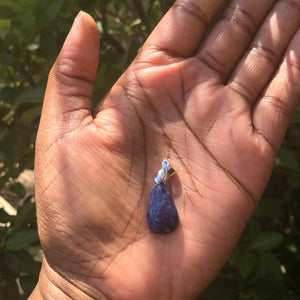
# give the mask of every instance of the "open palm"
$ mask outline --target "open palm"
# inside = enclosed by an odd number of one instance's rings
[[[86,13],[80,13],[50,74],[36,147],[36,190],[39,233],[44,252],[44,259],[38,291],[46,297],[51,289],[61,299],[66,296],[76,299],[102,298],[123,299],[191,299],[214,278],[233,248],[268,181],[274,160],[300,92],[299,80],[300,46],[300,1],[234,1],[225,9],[224,14],[203,39],[206,30],[223,2],[215,0],[190,1],[177,2],[156,28],[130,67],[121,77],[95,111],[91,113],[91,100],[99,50],[97,26]],[[158,235],[149,231],[146,222],[146,210],[154,178],[161,162],[166,157],[177,172],[168,185],[178,211],[180,224],[176,231],[167,235]]]

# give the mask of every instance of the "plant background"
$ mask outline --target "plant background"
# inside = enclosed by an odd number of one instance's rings
[[[6,209],[0,207],[0,300],[26,299],[37,282],[42,254],[37,234],[34,198],[33,192],[25,188],[18,176],[26,170],[33,170],[34,145],[48,72],[58,53],[76,15],[81,9],[90,13],[96,19],[101,39],[101,57],[94,95],[95,103],[101,99],[132,60],[146,38],[163,15],[172,4],[173,0],[47,0],[0,0],[0,195],[16,208],[16,215],[9,214]],[[202,300],[259,300],[293,300],[300,299],[300,168],[300,107],[299,104],[276,161],[272,177],[263,197],[233,253],[217,278],[197,299]]]

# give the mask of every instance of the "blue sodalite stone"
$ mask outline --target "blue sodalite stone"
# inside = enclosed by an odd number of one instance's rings
[[[173,231],[178,227],[179,221],[177,210],[172,200],[171,196],[164,183],[159,184],[154,184],[150,197],[147,210],[147,223],[151,231],[160,234],[165,234],[169,233]]]

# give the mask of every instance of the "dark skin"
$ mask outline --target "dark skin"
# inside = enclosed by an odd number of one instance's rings
[[[224,15],[203,39],[207,28],[222,5],[222,0],[182,0],[175,3],[150,36],[134,61],[95,110],[91,112],[91,100],[99,53],[98,29],[92,18],[84,12],[79,14],[50,73],[36,145],[35,175],[36,179],[36,198],[39,234],[44,253],[44,258],[39,281],[30,299],[192,299],[208,285],[218,273],[231,252],[262,194],[270,176],[275,158],[300,95],[300,0],[275,1],[271,0],[235,0],[225,9]],[[165,236],[150,233],[145,220],[147,204],[155,175],[166,157],[177,172],[169,181],[169,188],[179,213],[180,223],[176,231]]]

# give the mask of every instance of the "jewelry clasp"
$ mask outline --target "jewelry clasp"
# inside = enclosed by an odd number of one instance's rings
[[[167,159],[166,159],[162,161],[162,168],[158,171],[157,175],[154,180],[156,184],[166,183],[167,177],[174,175],[175,171],[170,165]]]

